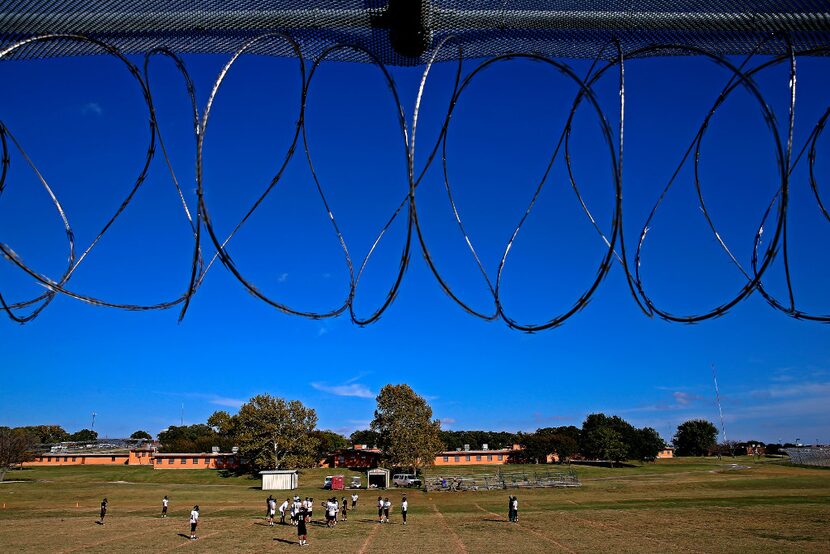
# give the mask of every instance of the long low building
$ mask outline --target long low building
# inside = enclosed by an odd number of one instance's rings
[[[440,452],[435,458],[434,466],[473,465],[496,465],[514,463],[517,455],[521,450],[520,445],[514,445],[510,448],[494,449],[488,449],[486,444],[483,449],[473,450],[467,448],[451,451]]]
[[[155,469],[234,469],[238,468],[241,462],[238,454],[217,452],[207,453],[166,453],[158,452],[152,449],[133,449],[126,452],[122,451],[112,452],[48,452],[35,455],[32,461],[24,462],[23,467],[44,466],[92,465],[110,465],[151,466]]]

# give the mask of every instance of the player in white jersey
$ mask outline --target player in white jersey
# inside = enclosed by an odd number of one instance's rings
[[[197,540],[196,531],[200,514],[199,506],[197,504],[191,512],[190,517],[190,524],[191,528],[190,533],[190,540]]]

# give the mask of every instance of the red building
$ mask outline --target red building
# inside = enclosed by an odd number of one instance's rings
[[[379,449],[373,448],[368,448],[367,445],[355,445],[351,448],[340,449],[321,462],[321,466],[335,468],[368,469],[378,467],[379,465],[381,453]]]

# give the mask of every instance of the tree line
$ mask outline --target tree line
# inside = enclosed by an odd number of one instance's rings
[[[377,404],[369,429],[355,431],[347,438],[335,432],[317,429],[317,412],[296,400],[287,400],[266,394],[255,396],[241,406],[235,415],[223,410],[212,413],[206,423],[186,426],[172,426],[158,434],[160,452],[207,452],[216,447],[225,452],[237,447],[249,470],[314,467],[334,451],[356,444],[379,447],[384,464],[391,467],[416,469],[432,465],[439,452],[463,449],[467,444],[472,450],[509,448],[517,443],[521,448],[514,451],[511,461],[527,463],[544,463],[555,453],[561,463],[575,458],[609,460],[615,462],[626,460],[653,460],[666,444],[653,427],[636,428],[619,416],[600,413],[588,415],[580,427],[568,426],[539,428],[533,433],[493,431],[458,431],[442,430],[428,403],[406,384],[384,386],[376,398]],[[31,452],[35,445],[69,441],[93,441],[98,433],[86,429],[70,434],[56,424],[14,428],[0,427],[0,469],[25,461],[19,452]],[[706,420],[691,420],[679,425],[673,440],[678,455],[707,455],[716,447],[717,429]],[[130,438],[150,440],[152,436],[145,431],[136,431]],[[7,454],[17,450],[17,459]]]

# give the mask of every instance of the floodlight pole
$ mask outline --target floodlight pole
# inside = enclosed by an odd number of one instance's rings
[[[712,369],[714,384],[716,395],[716,401],[718,407],[724,444],[728,446],[727,443],[728,441],[726,433],[724,419],[720,400],[718,382],[717,382],[715,366],[716,365],[712,364]],[[730,450],[730,454],[732,454],[731,449]]]

